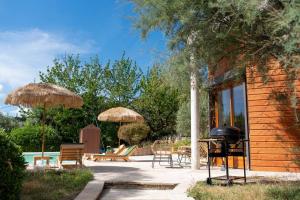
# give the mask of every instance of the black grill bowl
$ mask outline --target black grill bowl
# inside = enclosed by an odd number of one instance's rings
[[[210,133],[210,138],[216,139],[220,139],[227,140],[228,143],[232,143],[233,144],[238,142],[238,140],[242,139],[243,135],[240,129],[235,127],[226,127],[222,128],[213,128]]]

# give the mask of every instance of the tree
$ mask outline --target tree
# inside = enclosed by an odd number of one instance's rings
[[[21,119],[17,117],[6,116],[4,115],[0,112],[0,128],[4,129],[5,131],[9,133],[13,128],[16,128],[21,126],[22,124],[22,119]]]
[[[190,94],[190,71],[187,57],[183,52],[179,52],[172,55],[169,59],[163,66],[162,75],[167,84],[176,89],[180,90],[179,99],[180,103],[179,109],[176,116],[176,129],[178,136],[182,136],[191,137],[190,129],[191,131],[191,116],[190,109],[191,111]],[[209,120],[208,111],[208,102],[207,81],[207,68],[202,68],[204,69],[198,71],[198,89],[200,94],[199,99],[199,104],[200,128],[200,133],[201,137],[205,137],[207,134],[208,118]]]
[[[54,59],[54,66],[48,68],[45,73],[40,72],[40,78],[42,82],[51,83],[65,87],[83,97],[84,105],[82,109],[73,109],[55,108],[47,110],[47,124],[51,125],[61,134],[63,142],[73,143],[79,141],[79,130],[89,124],[96,123],[97,125],[97,116],[100,111],[104,109],[104,101],[102,96],[99,95],[103,92],[103,75],[100,63],[98,57],[91,58],[89,62],[82,64],[78,55],[77,56],[71,55],[67,55],[61,59]],[[36,113],[32,115],[40,120],[40,112],[36,109],[34,110]]]
[[[187,55],[186,54],[182,52],[172,54],[169,58],[162,66],[162,75],[167,84],[174,88],[176,88],[181,91],[180,92],[179,97],[181,103],[186,102],[190,97],[190,72]],[[198,79],[200,80],[198,81],[202,83],[202,79]],[[197,76],[200,77],[202,76]]]
[[[117,144],[118,140],[115,133],[118,125],[111,123],[99,123],[97,119],[98,114],[113,106],[129,106],[132,101],[138,97],[140,85],[141,71],[132,59],[126,58],[124,53],[120,59],[113,62],[109,62],[105,65],[101,65],[97,55],[84,63],[81,62],[79,56],[67,55],[63,58],[54,60],[54,66],[48,67],[46,73],[40,72],[40,78],[42,82],[57,84],[67,88],[83,97],[84,103],[82,109],[73,109],[55,108],[47,110],[46,120],[47,124],[51,126],[59,133],[62,138],[62,142],[73,143],[78,142],[80,129],[92,123],[100,127],[101,130],[102,144],[109,145],[113,145]],[[27,117],[31,118],[34,125],[41,122],[41,109],[34,109],[28,112],[24,112]]]
[[[183,1],[179,0],[168,1],[152,0],[131,0],[134,4],[137,15],[135,23],[135,27],[141,31],[141,34],[144,39],[151,30],[158,29],[165,33],[169,41],[169,45],[171,50],[180,52],[189,55],[193,55],[196,62],[205,63],[209,65],[196,65],[199,69],[208,66],[209,72],[213,72],[222,68],[221,60],[225,59],[232,68],[231,70],[240,73],[244,73],[247,66],[250,71],[254,70],[259,72],[264,76],[266,82],[272,78],[266,76],[269,69],[267,64],[272,59],[278,60],[288,76],[287,86],[290,92],[285,97],[294,109],[296,119],[299,127],[299,112],[297,108],[298,103],[294,81],[298,78],[300,71],[300,53],[299,49],[300,43],[300,0],[252,0],[248,1],[240,0],[216,0],[212,1],[202,0],[187,0]],[[193,38],[191,44],[188,44],[188,38]]]
[[[158,67],[154,66],[146,76],[142,78],[141,85],[141,94],[139,98],[135,103],[134,106],[144,117],[151,131],[150,134],[150,139],[156,139],[164,136],[173,135],[177,132],[175,131],[176,119],[176,114],[178,109],[179,103],[179,94],[177,89],[171,87],[165,83],[160,71]]]
[[[106,94],[110,102],[115,106],[128,106],[136,99],[138,94],[140,90],[140,81],[142,74],[141,69],[137,66],[135,62],[129,58],[125,58],[125,54],[123,54],[120,60],[116,60],[110,67],[110,63],[107,64],[104,70],[105,82],[104,80]]]
[[[190,114],[191,108],[190,102],[189,100],[181,103],[178,111],[176,117],[176,130],[179,136],[183,136],[190,137],[191,135],[191,112]],[[204,90],[202,90],[199,102],[200,103],[199,108],[200,124],[199,123],[200,133],[200,137],[206,137],[208,134],[208,118],[209,120],[208,111],[208,93]]]
[[[186,137],[190,137],[191,135],[191,131],[190,133],[191,127],[191,120],[190,122],[191,115],[190,111],[191,107],[190,105],[190,101],[186,102],[181,102],[179,109],[176,116],[176,130],[180,139],[182,136]]]
[[[219,61],[226,56],[235,67],[241,64],[254,64],[260,68],[265,69],[265,63],[270,57],[274,57],[282,62],[283,65],[287,68],[299,69],[300,65],[299,37],[300,35],[300,2],[297,0],[267,0],[263,1],[257,0],[246,1],[242,0],[232,0],[234,1],[222,0],[209,1],[203,0],[187,0],[183,1],[179,0],[168,1],[152,0],[131,0],[135,6],[135,10],[138,15],[135,22],[135,26],[140,29],[143,37],[146,37],[149,32],[157,28],[161,30],[168,36],[171,49],[178,49],[181,51],[192,50],[197,59],[203,59],[205,63],[209,63],[211,68],[218,67]],[[193,34],[194,40],[191,49],[188,49],[187,38]]]

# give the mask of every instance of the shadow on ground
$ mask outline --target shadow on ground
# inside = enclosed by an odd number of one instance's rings
[[[136,172],[140,170],[141,169],[133,167],[117,166],[91,166],[87,167],[90,169],[95,173],[123,173],[132,172]]]

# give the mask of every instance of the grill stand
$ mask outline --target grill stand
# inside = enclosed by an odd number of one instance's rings
[[[206,142],[207,143],[208,151],[208,173],[209,177],[207,179],[207,184],[211,185],[212,183],[212,179],[219,180],[224,180],[226,185],[229,186],[233,184],[233,180],[240,179],[244,179],[245,184],[247,180],[246,175],[245,154],[245,143],[249,141],[247,140],[240,140],[240,143],[242,143],[242,149],[238,149],[242,151],[232,152],[229,151],[233,150],[238,150],[236,149],[231,149],[229,145],[226,140],[214,139],[203,139],[198,141],[202,142]],[[238,157],[242,156],[243,158],[243,166],[244,176],[230,176],[229,173],[228,156],[234,156]],[[225,176],[211,177],[211,158],[215,158],[216,157],[220,157],[225,158],[226,175]],[[212,149],[211,144],[213,142],[217,142],[222,145],[221,146],[221,152],[219,153],[211,153]]]

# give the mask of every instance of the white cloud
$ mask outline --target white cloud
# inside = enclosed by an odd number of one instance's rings
[[[37,29],[31,29],[33,30],[21,31],[8,31],[0,32],[0,81],[4,86],[9,85],[11,89],[33,81],[38,78],[38,72],[45,69],[49,65],[51,65],[54,58],[65,53],[84,54],[89,52],[92,47],[90,41],[83,41],[78,45],[68,41],[68,39],[56,34],[47,32]]]
[[[53,63],[53,59],[59,56],[70,53],[77,54],[85,54],[90,53],[94,49],[93,44],[90,40],[76,41],[76,43],[70,41],[69,37],[57,34],[46,32],[39,29],[30,29],[32,30],[20,31],[0,31],[0,108],[0,112],[6,113],[13,116],[17,115],[19,112],[19,108],[13,106],[3,105],[4,99],[8,92],[27,83],[35,81],[37,82],[39,77],[39,71],[44,71],[47,67]]]

